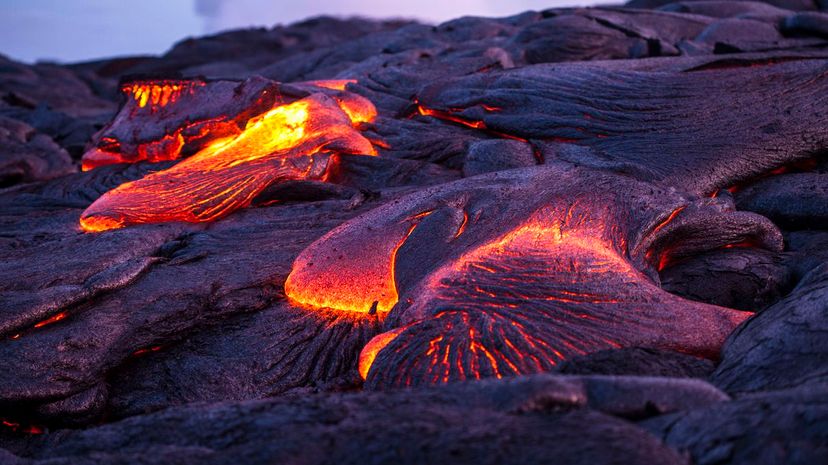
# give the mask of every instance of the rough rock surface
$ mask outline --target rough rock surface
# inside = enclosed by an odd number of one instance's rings
[[[828,315],[828,266],[822,265],[809,273],[788,296],[773,305],[742,326],[730,336],[723,350],[723,360],[711,378],[713,382],[729,392],[755,391],[793,387],[816,381],[828,381],[828,346],[825,342],[826,322]]]
[[[550,9],[500,18],[464,17],[434,26],[405,21],[318,18],[287,26],[236,31],[181,41],[162,56],[126,57],[73,64],[25,64],[0,58],[0,463],[539,463],[554,457],[557,463],[824,463],[826,459],[828,224],[828,2],[820,0],[703,1],[634,0],[626,6]],[[235,137],[269,108],[307,98],[320,99],[346,113],[367,101],[377,113],[338,119],[373,150],[303,147],[297,151],[326,160],[323,173],[266,179],[235,212],[211,222],[139,224],[98,233],[83,232],[79,221],[85,209],[118,187],[170,170],[226,137]],[[164,183],[143,194],[163,207]]]
[[[670,414],[647,421],[645,426],[659,436],[668,444],[680,450],[689,452],[694,463],[702,465],[725,463],[770,465],[779,463],[806,464],[824,463],[828,458],[828,430],[825,425],[828,420],[828,387],[823,383],[811,383],[800,387],[757,394],[695,410]]]
[[[82,463],[87,456],[102,464],[136,460],[151,464],[194,459],[200,463],[267,462],[407,464],[455,461],[483,463],[541,463],[553,455],[557,463],[580,463],[584,460],[612,464],[687,464],[685,458],[627,419],[639,419],[690,408],[697,409],[727,401],[728,397],[705,382],[697,381],[626,377],[576,377],[541,375],[498,382],[491,381],[414,391],[326,395],[312,394],[292,395],[282,399],[180,407],[83,431],[69,431],[33,438],[26,445],[18,444],[16,452],[33,458],[30,463]]]

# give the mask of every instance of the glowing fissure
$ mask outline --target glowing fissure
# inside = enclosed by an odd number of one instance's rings
[[[204,83],[199,81],[162,81],[164,80],[151,83],[135,83],[124,86],[122,90],[125,94],[134,99],[140,108],[146,107],[149,104],[154,109],[165,106],[176,101],[180,97],[183,92],[191,92],[197,87],[204,86]]]
[[[34,324],[33,328],[41,328],[48,325],[55,323],[64,319],[69,315],[65,312],[61,312],[49,318]]]
[[[355,79],[339,79],[337,80],[322,80],[308,81],[308,84],[318,87],[334,90],[345,91],[348,84],[356,84],[358,81]]]
[[[13,421],[5,419],[0,419],[0,424],[4,427],[13,432],[18,433],[34,435],[43,434],[45,431],[45,429],[39,426],[33,425],[25,425],[18,422]]]
[[[819,164],[819,159],[816,156],[799,160],[779,166],[764,173],[751,177],[749,181],[740,182],[726,188],[731,194],[735,194],[741,191],[747,185],[769,177],[785,174],[807,172],[815,170]]]
[[[495,130],[488,127],[484,121],[472,120],[457,115],[452,111],[447,111],[428,108],[415,99],[414,103],[418,114],[454,123],[474,129],[480,130],[497,137],[502,138],[520,141],[525,143],[529,143],[528,139],[508,133]],[[548,139],[554,142],[565,143],[576,143],[580,141],[576,138],[558,137]],[[500,108],[481,104],[481,107],[488,112],[497,112],[503,110]],[[604,134],[597,137],[607,137]]]
[[[32,325],[27,329],[21,332],[9,336],[9,339],[14,340],[19,340],[23,335],[61,321],[67,318],[70,315],[66,312],[60,312],[53,315]]]
[[[134,357],[140,357],[148,354],[151,353],[160,351],[162,347],[157,345],[146,348],[139,349],[133,352],[132,355]]]
[[[673,221],[686,207],[682,206],[675,209],[666,219],[661,222],[653,229],[652,234],[654,234],[658,232]]]

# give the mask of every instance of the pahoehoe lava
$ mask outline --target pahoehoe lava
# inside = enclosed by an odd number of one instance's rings
[[[828,328],[828,18],[826,2],[805,0],[754,2],[635,0],[625,6],[530,11],[504,18],[465,17],[434,26],[409,21],[318,18],[272,29],[242,30],[182,41],[162,56],[117,58],[77,64],[23,64],[0,56],[0,435],[0,463],[27,465],[75,463],[547,463],[777,464],[827,462]]]

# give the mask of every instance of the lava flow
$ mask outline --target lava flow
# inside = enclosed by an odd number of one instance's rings
[[[390,343],[405,328],[399,328],[382,333],[376,336],[369,341],[360,353],[358,361],[358,371],[362,379],[365,380],[378,353]]]
[[[331,153],[375,155],[374,147],[353,126],[353,122],[334,100],[322,94],[313,94],[305,99],[278,106],[263,114],[249,120],[242,132],[236,136],[216,140],[200,151],[169,169],[153,173],[139,180],[123,184],[99,198],[81,216],[80,225],[86,232],[96,232],[137,224],[175,221],[196,222],[211,221],[247,206],[267,186],[280,180],[303,179],[324,179]],[[366,99],[362,104],[371,105]]]
[[[388,228],[387,234],[372,243],[372,248],[362,256],[363,267],[341,266],[336,273],[320,272],[320,265],[314,266],[314,261],[318,259],[313,245],[307,248],[295,261],[285,284],[286,295],[297,304],[313,308],[327,308],[344,311],[362,313],[380,312],[385,313],[391,310],[398,301],[395,274],[397,253],[417,226],[419,221],[429,215],[432,211],[425,211],[404,220]],[[343,254],[325,256],[326,267],[336,267],[339,260],[348,260]],[[365,238],[358,235],[352,235],[357,244],[364,243]],[[339,235],[336,230],[324,237]]]
[[[703,234],[710,247],[762,236],[765,230],[754,225],[758,218],[743,213],[723,212],[707,200],[692,203],[676,194],[662,192],[651,185],[614,174],[597,174],[552,162],[541,166],[470,178],[407,196],[339,226],[306,248],[296,259],[284,289],[293,303],[352,312],[392,311],[385,321],[387,331],[368,342],[359,358],[359,371],[368,388],[428,384],[550,371],[563,360],[601,350],[640,346],[715,358],[725,337],[750,314],[681,299],[659,288],[646,257],[651,247],[681,255],[695,248],[695,234]],[[645,227],[650,233],[638,235]]]
[[[86,171],[109,164],[145,161],[156,162],[177,159],[197,152],[219,138],[237,136],[250,119],[263,113],[283,102],[278,83],[259,77],[254,77],[243,81],[208,81],[200,79],[148,79],[125,82],[120,88],[125,100],[118,114],[97,136],[94,142],[82,157],[82,169]]]

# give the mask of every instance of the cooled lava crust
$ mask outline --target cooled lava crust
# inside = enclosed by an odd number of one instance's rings
[[[406,21],[318,19],[270,29],[242,30],[180,42],[163,56],[118,58],[70,65],[27,65],[0,58],[0,462],[23,465],[77,463],[615,463],[726,464],[828,463],[828,13],[822,0],[752,2],[635,0],[626,6],[531,11],[505,18],[465,17],[435,26]]]

